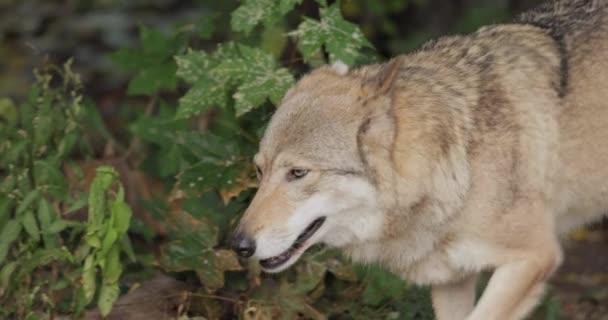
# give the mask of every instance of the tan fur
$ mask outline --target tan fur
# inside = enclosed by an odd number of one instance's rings
[[[375,191],[367,215],[353,206],[351,217],[330,216],[318,241],[341,247],[356,261],[377,263],[408,280],[433,287],[434,306],[439,319],[498,320],[523,319],[540,299],[545,281],[562,261],[559,236],[588,222],[597,221],[608,208],[608,80],[608,11],[605,1],[574,0],[550,4],[522,16],[516,23],[484,27],[472,35],[447,37],[428,44],[415,53],[398,57],[385,64],[372,65],[349,71],[326,67],[313,71],[289,91],[266,132],[256,160],[264,172],[260,190],[244,217],[240,228],[255,239],[262,231],[281,230],[306,199],[316,194],[340,194],[334,201],[349,203],[348,179],[363,181]],[[481,299],[473,309],[475,275],[484,269],[495,271]],[[308,176],[295,183],[284,181],[285,171],[295,166],[311,170]],[[359,221],[380,221],[380,228],[358,225]],[[340,236],[347,228],[353,235]]]

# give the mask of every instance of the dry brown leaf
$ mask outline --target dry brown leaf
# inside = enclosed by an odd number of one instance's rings
[[[220,196],[224,204],[228,204],[231,199],[238,196],[242,192],[247,190],[251,188],[257,187],[257,181],[250,179],[249,172],[244,172],[242,176],[235,181],[231,188],[225,189],[219,191]]]

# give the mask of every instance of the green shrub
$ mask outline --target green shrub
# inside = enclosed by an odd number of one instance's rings
[[[71,70],[69,61],[62,69],[52,68],[36,74],[36,82],[31,89],[27,101],[17,108],[9,98],[0,100],[0,165],[1,182],[0,189],[0,284],[0,318],[34,319],[57,312],[79,315],[88,304],[95,300],[103,314],[107,314],[119,294],[118,283],[122,268],[120,257],[121,249],[134,258],[126,233],[129,227],[131,212],[125,202],[123,188],[117,181],[117,173],[110,167],[100,167],[88,195],[71,193],[63,171],[80,142],[82,117],[84,110],[79,92],[80,80]],[[76,213],[86,206],[88,201],[88,220],[79,219]]]
[[[245,0],[230,16],[232,32],[224,36],[226,40],[207,50],[194,49],[190,44],[196,43],[201,29],[196,25],[182,27],[172,34],[141,28],[141,47],[119,50],[111,55],[112,59],[134,75],[129,84],[129,93],[133,95],[144,94],[153,102],[158,97],[165,97],[157,114],[141,116],[132,123],[131,132],[146,143],[148,158],[144,159],[149,174],[167,178],[172,191],[167,203],[158,207],[170,227],[169,242],[162,250],[161,265],[166,271],[195,273],[203,288],[203,297],[237,297],[228,309],[223,301],[210,298],[202,299],[206,317],[213,319],[232,314],[241,319],[290,319],[301,318],[324,319],[328,316],[343,319],[396,318],[403,319],[432,319],[427,298],[414,302],[406,297],[421,297],[420,290],[399,281],[380,269],[354,268],[337,253],[327,249],[320,249],[306,255],[292,270],[277,276],[263,276],[256,265],[238,259],[227,247],[227,242],[235,223],[254,193],[255,175],[251,162],[266,123],[285,92],[303,72],[312,67],[339,60],[354,65],[376,59],[374,50],[358,27],[342,18],[339,4],[328,5],[324,0],[313,3],[319,11],[319,19],[295,16],[297,26],[291,31],[287,26],[294,21],[294,10],[302,0],[263,1]],[[175,90],[175,79],[170,70],[188,85],[188,90],[177,102],[177,108],[166,107],[176,102],[169,98]],[[379,289],[388,276],[394,282],[390,291]],[[214,36],[210,31],[204,37]]]

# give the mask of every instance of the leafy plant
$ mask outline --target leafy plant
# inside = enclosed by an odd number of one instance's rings
[[[79,314],[96,295],[103,314],[107,314],[118,294],[117,282],[121,272],[120,249],[124,248],[132,256],[126,235],[130,220],[130,210],[124,202],[121,186],[113,201],[106,198],[111,186],[116,184],[116,173],[110,168],[101,168],[89,195],[89,211],[87,224],[77,218],[77,213],[86,206],[86,194],[70,192],[71,187],[63,174],[64,167],[80,142],[83,107],[80,90],[80,78],[71,71],[71,62],[67,62],[62,69],[51,67],[36,74],[36,80],[25,103],[17,107],[8,99],[0,100],[1,121],[0,130],[0,173],[2,180],[0,187],[0,296],[0,318],[32,319],[60,312]],[[97,291],[97,265],[102,269],[101,289]]]
[[[122,271],[120,256],[122,250],[130,257],[131,261],[135,261],[135,256],[128,238],[126,234],[129,227],[132,213],[129,207],[124,201],[125,196],[123,186],[117,181],[118,173],[111,167],[103,166],[96,169],[96,176],[91,184],[88,201],[88,218],[84,240],[79,252],[87,253],[84,261],[82,281],[84,297],[87,304],[92,301],[97,291],[97,266],[101,271],[101,284],[97,303],[103,317],[109,313],[112,306],[119,296],[119,288],[118,281]],[[119,186],[117,191],[110,189],[115,185]]]
[[[257,28],[263,28],[262,34],[293,23],[289,15],[301,5],[302,0],[260,1],[246,0],[231,14],[230,19],[233,33],[223,42],[210,49],[202,50],[192,47],[198,40],[194,33],[187,39],[175,31],[174,37],[182,37],[184,46],[162,45],[172,41],[162,40],[157,46],[142,37],[141,51],[148,47],[163,47],[165,52],[158,56],[175,56],[176,75],[190,87],[177,103],[170,99],[162,103],[155,115],[142,115],[131,124],[132,133],[145,143],[149,173],[174,178],[165,180],[172,191],[165,204],[157,206],[169,227],[169,242],[162,247],[160,265],[167,271],[195,275],[202,286],[203,296],[222,299],[203,299],[203,315],[213,320],[230,315],[242,319],[323,319],[331,315],[338,319],[390,318],[421,319],[422,315],[430,317],[427,298],[417,307],[411,307],[412,300],[422,296],[419,289],[409,286],[379,268],[356,270],[336,252],[323,249],[306,254],[296,267],[284,274],[270,277],[262,274],[256,265],[241,261],[227,247],[227,240],[236,221],[253,194],[255,174],[250,163],[267,121],[282,97],[302,71],[319,64],[341,60],[349,64],[357,64],[374,58],[372,47],[357,26],[341,17],[339,2],[329,5],[324,1],[314,2],[319,11],[319,20],[307,16],[293,24],[293,29],[273,38],[283,46],[276,52],[267,51],[263,37],[257,37],[252,31]],[[149,93],[151,101],[165,88],[157,87]],[[394,284],[389,291],[379,289],[387,279]],[[285,62],[281,57],[286,54],[300,56]],[[232,301],[232,307],[222,307],[218,301]],[[124,54],[122,50],[111,55],[115,60]],[[152,77],[147,79],[151,83],[161,82]],[[128,66],[119,59],[119,65]]]

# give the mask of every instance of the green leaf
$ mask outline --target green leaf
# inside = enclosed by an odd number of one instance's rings
[[[39,241],[40,239],[40,230],[37,223],[33,210],[27,210],[22,217],[22,218],[21,222],[25,230],[31,238],[35,240],[35,241]]]
[[[212,16],[204,16],[197,21],[194,26],[194,30],[193,30],[200,38],[205,39],[210,39],[213,34],[215,30],[215,24],[214,24],[216,19]]]
[[[240,152],[238,143],[233,139],[229,139],[215,135],[209,132],[203,133],[195,131],[187,131],[176,135],[174,143],[176,143],[183,148],[183,151],[190,153],[195,156],[198,161],[214,163],[224,162],[227,164],[233,164]]]
[[[38,199],[40,195],[40,191],[36,189],[31,191],[30,191],[23,199],[20,203],[18,207],[17,206],[16,215],[18,216],[22,214],[28,209],[29,209],[32,203]]]
[[[174,53],[180,45],[178,38],[168,36],[157,30],[150,29],[145,27],[141,27],[140,32],[141,48],[126,48],[120,49],[110,54],[110,58],[117,64],[126,70],[132,71],[136,71],[145,69],[167,61]]]
[[[6,223],[0,232],[0,265],[2,265],[7,255],[11,245],[18,237],[21,232],[22,228],[21,223],[15,219],[11,219]]]
[[[268,99],[277,104],[289,87],[293,85],[294,79],[287,69],[277,68],[276,62],[272,55],[256,48],[253,48],[242,45],[237,45],[240,56],[236,59],[226,59],[210,72],[220,78],[229,78],[241,81],[241,85],[237,89],[233,96],[236,102],[235,106],[237,117],[246,113],[252,109],[261,105]]]
[[[94,255],[89,255],[85,260],[82,273],[82,282],[84,293],[85,299],[88,305],[92,301],[96,290],[96,268],[95,264]]]
[[[39,160],[34,163],[34,175],[37,187],[45,187],[48,192],[53,196],[59,199],[64,199],[67,195],[67,189],[68,191],[66,180],[63,172],[59,169],[60,165],[56,164],[49,160]]]
[[[294,290],[301,293],[301,294],[305,294],[312,290],[322,282],[328,267],[323,264],[315,261],[310,261],[307,263],[300,264],[296,267],[298,279],[294,284]]]
[[[224,166],[211,163],[199,163],[187,169],[181,174],[180,174],[178,182],[181,188],[196,193],[203,193],[215,189],[229,188],[237,183],[237,179],[242,176],[243,171],[243,167],[234,165]]]
[[[172,240],[164,250],[165,253],[163,265],[169,270],[178,272],[188,270],[195,270],[206,266],[214,262],[213,247],[217,245],[218,237],[218,229],[204,220],[193,219],[188,213],[179,213],[178,219],[170,233]]]
[[[7,98],[0,98],[0,117],[1,121],[0,122],[4,122],[2,126],[6,125],[7,128],[14,128],[17,123],[18,115],[17,109],[14,103],[11,99]]]
[[[105,264],[103,267],[103,277],[102,282],[107,283],[117,283],[120,276],[122,272],[122,266],[120,260],[120,246],[113,246],[106,256]]]
[[[110,227],[106,233],[101,245],[101,248],[98,254],[98,259],[106,257],[108,253],[113,247],[115,243],[118,238],[118,234],[116,230]]]
[[[11,261],[4,265],[0,271],[0,291],[4,291],[4,292],[8,291],[8,289],[10,285],[12,279],[14,279],[14,273],[18,265],[17,261]]]
[[[111,203],[110,208],[113,218],[114,224],[114,228],[119,236],[125,235],[128,229],[131,219],[132,214],[131,210],[127,204],[123,202],[115,201]]]
[[[98,248],[97,249],[101,248],[101,242],[100,238],[96,235],[92,234],[94,235],[89,235],[85,236],[85,240],[88,245],[94,248]]]
[[[96,176],[91,184],[88,201],[89,206],[88,213],[88,224],[87,226],[88,232],[93,232],[100,228],[105,215],[106,205],[106,192],[117,177],[119,175],[114,168],[106,166],[102,166],[96,169]]]
[[[339,4],[337,3],[327,8],[320,8],[320,14],[321,18],[319,21],[307,18],[302,22],[296,31],[289,34],[298,38],[298,46],[303,55],[304,59],[307,61],[316,56],[321,48],[325,47],[330,56],[330,60],[333,62],[340,60],[349,65],[355,64],[362,56],[360,50],[365,47],[373,48],[371,44],[364,36],[357,26],[343,19],[339,8]]]
[[[237,116],[241,116],[252,109],[261,105],[268,99],[277,104],[281,97],[294,82],[293,76],[286,69],[278,68],[276,61],[272,55],[260,49],[238,44],[229,43],[218,48],[212,55],[190,52],[184,56],[176,57],[178,68],[178,75],[194,85],[189,92],[181,98],[176,118],[186,118],[215,106],[227,107],[227,93],[237,91],[232,95],[236,102]]]
[[[176,119],[185,119],[204,111],[206,111],[215,106],[220,107],[226,107],[227,102],[224,88],[212,81],[210,82],[203,82],[197,83],[197,85],[191,88],[184,96],[179,99],[179,106],[176,115]]]
[[[120,291],[119,287],[117,283],[110,284],[102,284],[99,297],[98,304],[99,309],[103,317],[107,316],[110,312],[114,303],[115,303],[119,296]]]
[[[213,58],[203,51],[195,51],[189,48],[186,54],[174,57],[177,65],[177,75],[190,84],[194,84],[202,80],[205,80],[213,62]]]
[[[43,232],[44,234],[49,235],[57,234],[70,227],[75,228],[82,228],[83,224],[79,222],[75,221],[63,220],[54,220]]]
[[[132,263],[135,263],[137,260],[129,237],[123,237],[121,241],[121,247],[122,251],[126,254]]]
[[[57,247],[58,243],[57,237],[51,234],[51,226],[55,217],[53,210],[48,202],[45,198],[41,198],[39,204],[38,208],[37,213],[38,220],[40,224],[40,228],[43,235],[44,244],[46,248],[52,248]]]
[[[268,98],[273,104],[278,105],[282,97],[285,93],[294,83],[294,79],[287,69],[279,69],[271,74],[259,77],[251,81],[249,81],[238,87],[237,91],[233,96],[236,103],[235,106],[237,116],[241,116],[254,108],[263,104]]]
[[[277,15],[276,0],[245,0],[242,5],[233,12],[231,16],[231,22],[232,30],[235,31],[249,33],[258,24],[263,21],[270,22],[275,19]]]
[[[405,282],[397,276],[377,266],[369,266],[362,269],[366,285],[362,298],[362,302],[369,305],[376,306],[389,299],[393,299],[402,295],[406,292],[408,286],[406,282]]]
[[[267,26],[268,26],[276,22],[294,8],[296,4],[302,3],[302,0],[245,0],[242,5],[233,12],[231,16],[231,25],[233,31],[248,33],[252,31],[254,27],[263,22]]]
[[[140,30],[141,48],[130,48],[117,50],[109,56],[113,61],[125,69],[130,71],[137,72],[136,76],[130,81],[127,93],[130,95],[149,95],[164,89],[167,90],[175,90],[177,84],[176,69],[175,62],[171,58],[181,45],[181,41],[179,37],[168,36],[157,30],[141,27]]]
[[[150,95],[160,90],[166,89],[167,90],[175,90],[177,83],[176,70],[176,66],[174,62],[170,62],[147,67],[139,72],[129,83],[127,93],[130,95]]]

